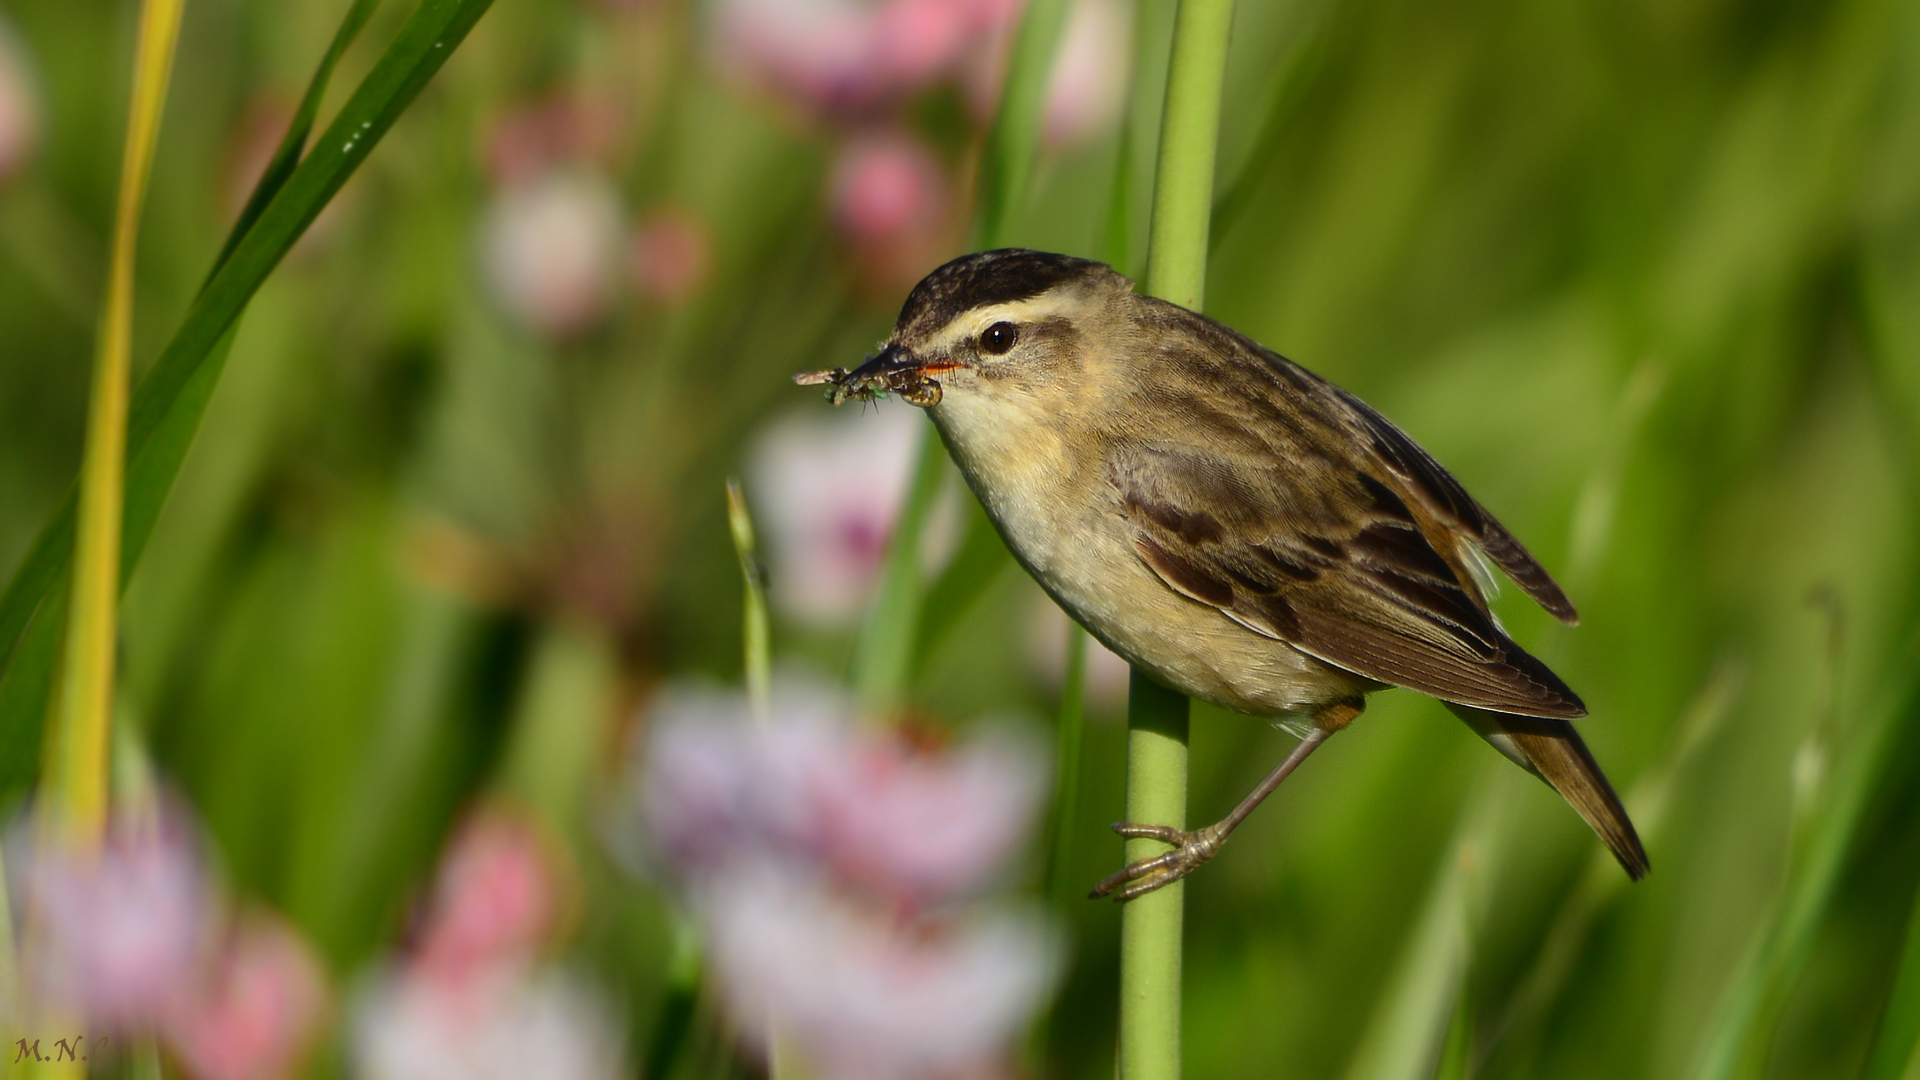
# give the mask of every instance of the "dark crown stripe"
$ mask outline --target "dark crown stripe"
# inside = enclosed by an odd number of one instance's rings
[[[1037,296],[1067,281],[1088,276],[1090,271],[1107,270],[1104,264],[1052,253],[1009,248],[962,256],[934,270],[911,291],[901,311],[897,327],[907,336],[929,335],[963,313],[982,306],[1015,302]]]

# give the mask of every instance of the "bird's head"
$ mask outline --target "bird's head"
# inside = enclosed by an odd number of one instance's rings
[[[935,269],[912,290],[902,309],[893,333],[879,354],[848,376],[849,383],[864,380],[920,389],[903,391],[902,397],[942,414],[964,413],[984,418],[1003,413],[1006,418],[1070,407],[1085,392],[1089,365],[1098,363],[1111,333],[1123,324],[1117,303],[1131,296],[1132,283],[1103,263],[1025,249],[1002,249],[964,256]]]

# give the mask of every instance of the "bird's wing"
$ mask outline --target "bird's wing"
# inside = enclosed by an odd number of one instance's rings
[[[1529,716],[1571,718],[1586,714],[1577,694],[1500,630],[1462,566],[1458,540],[1478,541],[1452,523],[1477,506],[1431,458],[1384,420],[1374,435],[1355,430],[1349,407],[1378,420],[1377,414],[1282,360],[1289,370],[1195,372],[1189,367],[1186,392],[1161,385],[1157,402],[1175,414],[1177,438],[1141,428],[1120,432],[1107,449],[1107,476],[1140,558],[1170,587],[1246,627],[1357,674],[1459,703]],[[1376,437],[1392,454],[1368,446]]]
[[[1530,597],[1565,625],[1578,624],[1576,609],[1547,571],[1503,525],[1471,497],[1452,475],[1400,429],[1350,393],[1321,380],[1342,407],[1350,422],[1363,434],[1376,461],[1385,468],[1398,487],[1459,538],[1469,542],[1512,579]],[[1291,363],[1275,356],[1282,365]]]

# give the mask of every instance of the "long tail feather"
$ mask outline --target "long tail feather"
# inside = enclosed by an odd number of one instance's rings
[[[1597,833],[1633,881],[1644,877],[1650,870],[1650,862],[1633,825],[1613,789],[1570,721],[1516,716],[1448,703],[1448,707],[1496,749],[1552,786]]]

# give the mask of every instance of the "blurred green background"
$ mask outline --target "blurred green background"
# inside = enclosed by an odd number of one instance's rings
[[[1562,629],[1508,589],[1501,616],[1589,702],[1583,733],[1642,823],[1655,873],[1629,888],[1573,813],[1424,698],[1389,692],[1272,800],[1188,889],[1185,1059],[1191,1076],[1800,1077],[1899,1075],[1909,1049],[1885,1022],[1920,878],[1920,725],[1913,693],[1920,498],[1920,6],[1899,0],[1244,1],[1237,16],[1222,139],[1208,312],[1365,397],[1434,452],[1556,573],[1584,620]],[[757,509],[753,449],[778,417],[827,412],[789,373],[853,363],[885,335],[911,281],[961,249],[982,125],[958,80],[936,80],[876,104],[805,108],[728,70],[700,4],[502,0],[252,303],[193,450],[129,594],[123,637],[125,722],[206,820],[235,883],[290,915],[344,981],[392,945],[456,812],[482,791],[538,805],[571,834],[587,887],[574,950],[625,1003],[634,1047],[648,1044],[670,951],[665,900],[612,868],[595,824],[648,691],[669,677],[740,678],[739,575],[727,537],[722,480],[744,470]],[[0,179],[0,572],[10,573],[76,474],[136,8],[102,0],[0,0],[0,27],[29,83],[30,148]],[[178,323],[345,7],[343,0],[192,0],[167,111],[140,252],[136,364],[151,359]],[[1007,229],[1019,243],[1141,266],[1170,2],[1140,0],[1114,63],[1135,62],[1120,121],[1048,152]],[[1036,655],[1035,589],[1002,557],[975,561],[913,678],[913,709],[945,723],[1008,712],[1046,724],[1059,690]],[[1117,908],[1074,902],[1074,961],[1034,1072],[1089,1078],[1112,1074]],[[545,228],[590,230],[586,300],[513,300],[500,267],[538,264],[502,230],[531,169],[588,191]],[[1218,818],[1285,752],[1287,737],[1262,723],[1200,708],[1193,727],[1192,820]],[[1074,877],[1089,884],[1118,865],[1124,734],[1115,705],[1095,694],[1074,839]],[[838,202],[849,148],[868,136],[912,140],[922,163],[918,223],[881,237]],[[853,624],[776,614],[776,657],[840,675],[853,652]],[[344,62],[335,105],[377,51],[364,45]],[[387,4],[366,36],[389,37],[411,5]]]

